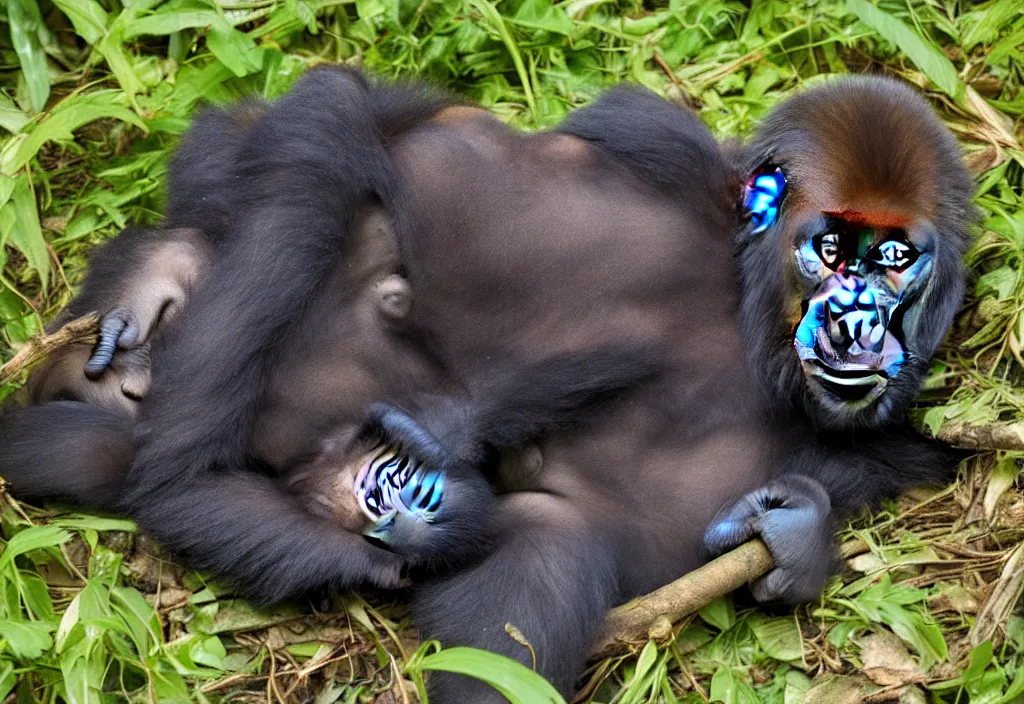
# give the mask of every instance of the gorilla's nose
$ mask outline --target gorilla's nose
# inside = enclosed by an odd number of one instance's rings
[[[828,299],[826,310],[826,324],[830,339],[837,352],[854,353],[865,351],[880,352],[885,334],[885,323],[880,313],[876,297],[864,280],[857,277],[841,277],[841,284]]]

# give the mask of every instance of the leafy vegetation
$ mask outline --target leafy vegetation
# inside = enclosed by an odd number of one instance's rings
[[[253,95],[276,98],[309,66],[324,62],[358,63],[383,74],[425,77],[463,93],[519,128],[548,127],[616,81],[635,81],[692,106],[722,138],[747,134],[777,99],[827,73],[889,70],[922,87],[962,141],[979,182],[980,235],[968,258],[977,280],[914,417],[933,433],[956,423],[1024,422],[1024,90],[1024,19],[1019,0],[804,0],[672,0],[665,2],[594,0],[421,0],[5,0],[0,15],[0,362],[70,299],[90,248],[131,222],[150,223],[160,218],[167,157],[197,106]],[[541,681],[483,654],[416,644],[402,605],[348,594],[327,614],[310,616],[290,607],[260,612],[202,576],[166,561],[130,521],[24,506],[5,496],[0,522],[7,542],[0,557],[0,700],[26,702],[303,700],[321,702],[406,702],[422,696],[422,671],[437,668],[476,672],[526,702],[549,701]],[[1015,702],[1024,701],[1024,619],[1012,612],[1024,585],[1024,495],[1018,485],[1022,454],[989,452],[967,460],[959,483],[943,491],[903,498],[857,520],[840,537],[850,570],[832,583],[819,604],[771,616],[729,597],[680,625],[665,642],[592,665],[582,697],[593,702]]]

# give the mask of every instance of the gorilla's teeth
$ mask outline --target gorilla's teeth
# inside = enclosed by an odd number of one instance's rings
[[[871,329],[870,334],[870,340],[872,345],[874,345],[881,341],[886,331],[885,327],[881,324],[877,324]]]

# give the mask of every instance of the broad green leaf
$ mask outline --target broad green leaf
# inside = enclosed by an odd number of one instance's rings
[[[103,632],[97,632],[91,636],[83,638],[70,647],[60,658],[60,665],[63,682],[69,704],[101,704],[103,680],[106,669],[106,653],[102,643]]]
[[[98,119],[109,118],[120,120],[136,126],[145,131],[145,124],[135,113],[118,103],[119,95],[117,91],[98,91],[90,93],[81,94],[62,102],[54,111],[31,130],[27,139],[22,143],[11,162],[4,165],[8,174],[14,174],[33,158],[44,143],[53,140],[69,140],[73,138],[73,132],[83,126]]]
[[[41,621],[55,621],[56,615],[52,601],[48,592],[46,583],[36,575],[21,571],[18,581],[18,589],[22,600],[30,615]]]
[[[1018,698],[1024,693],[1024,668],[1018,667],[1012,680],[1003,695],[996,704],[1010,704],[1013,702],[1019,702]]]
[[[31,105],[37,113],[45,108],[50,90],[50,79],[45,52],[39,34],[45,29],[36,0],[7,0],[6,4],[11,40],[19,61],[25,79]]]
[[[12,133],[18,132],[29,122],[31,118],[17,107],[12,100],[0,92],[0,127]],[[0,204],[2,204],[2,199],[0,199]]]
[[[135,522],[129,519],[104,517],[100,516],[88,516],[84,515],[79,517],[54,519],[50,524],[69,529],[82,531],[89,530],[104,532],[108,531],[135,532],[137,528]]]
[[[801,672],[795,670],[791,670],[785,673],[784,704],[803,704],[806,699],[806,694],[811,686],[811,679]]]
[[[124,25],[124,38],[130,38],[142,35],[168,35],[189,28],[207,28],[224,21],[223,16],[212,10],[174,10],[154,14],[149,16],[128,21]]]
[[[152,655],[163,639],[162,630],[155,610],[135,588],[114,586],[111,590],[111,606],[124,622],[139,653],[144,659]]]
[[[18,678],[15,674],[13,664],[0,657],[0,699],[5,700],[7,696],[14,688],[18,682]]]
[[[511,658],[491,652],[465,647],[455,647],[424,657],[416,667],[421,670],[450,672],[474,677],[492,686],[513,704],[564,704],[565,701],[554,687],[538,674]]]
[[[44,291],[47,290],[51,268],[48,248],[40,224],[34,195],[29,187],[28,175],[23,173],[17,179],[10,201],[2,207],[5,211],[10,210],[13,220],[4,219],[0,228],[0,240],[16,248],[26,257],[29,268],[37,272]],[[10,230],[6,227],[9,222]]]
[[[847,0],[847,8],[856,14],[862,22],[899,48],[939,89],[958,100],[963,96],[964,88],[951,61],[930,41],[923,38],[916,32],[901,21],[865,0]]]
[[[225,20],[221,18],[209,31],[206,38],[208,47],[213,54],[238,77],[243,77],[260,70],[263,60],[262,52],[258,49],[252,39],[234,28]]]
[[[751,686],[739,677],[730,667],[722,666],[717,669],[711,680],[710,695],[711,701],[727,704],[761,704],[759,699]]]
[[[55,627],[54,622],[24,621],[17,621],[5,619],[0,619],[0,637],[6,640],[8,649],[17,657],[27,659],[39,658],[43,652],[52,647],[53,641],[51,635]]]
[[[25,529],[11,537],[0,556],[0,570],[6,567],[19,555],[35,550],[60,545],[71,538],[71,534],[66,531],[50,525],[38,525]]]
[[[748,622],[763,651],[772,658],[783,661],[800,661],[803,656],[803,646],[799,626],[793,617],[770,618],[760,614],[754,614]]]
[[[123,31],[116,19],[111,29],[95,47],[102,54],[111,70],[115,76],[121,89],[127,96],[132,105],[137,109],[136,95],[142,91],[142,84],[135,72],[131,61],[125,49],[123,41]]]
[[[725,596],[715,600],[700,610],[698,614],[703,620],[722,631],[726,630],[734,624],[736,619],[735,608],[730,596]]]
[[[526,0],[519,8],[511,21],[521,26],[548,31],[564,35],[570,35],[573,29],[573,24],[563,8],[554,6],[551,0]]]
[[[66,15],[71,22],[77,34],[83,38],[89,45],[94,45],[104,36],[107,23],[107,13],[96,0],[53,0],[54,4]]]

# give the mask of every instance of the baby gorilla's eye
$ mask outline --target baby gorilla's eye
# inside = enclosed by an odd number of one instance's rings
[[[842,261],[841,256],[841,242],[840,235],[835,233],[827,233],[816,238],[816,252],[826,266],[833,268]]]
[[[895,238],[884,241],[867,252],[866,258],[882,266],[899,271],[903,271],[915,262],[919,254],[913,244],[901,238]]]

